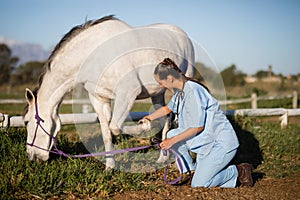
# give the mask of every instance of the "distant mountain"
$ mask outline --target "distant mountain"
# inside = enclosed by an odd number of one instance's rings
[[[8,39],[4,37],[0,36],[0,43],[4,43],[5,44],[11,49],[12,53],[12,55],[19,58],[18,66],[19,64],[23,64],[30,61],[43,61],[47,59],[49,57],[50,53],[50,52],[44,49],[41,45],[37,44],[26,43],[17,41],[12,39]]]

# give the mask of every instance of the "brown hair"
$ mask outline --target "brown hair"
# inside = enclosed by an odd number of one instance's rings
[[[159,63],[156,67],[154,71],[154,75],[158,75],[161,80],[166,80],[168,75],[172,75],[174,78],[178,79],[182,77],[184,78],[185,76],[179,68],[174,61],[169,58],[165,58],[164,60]]]
[[[197,83],[203,87],[209,92],[209,89],[203,84],[197,80],[193,79],[194,78],[186,77],[185,75],[172,59],[168,58],[165,58],[164,60],[159,63],[156,67],[153,74],[158,76],[160,80],[166,80],[168,75],[172,75],[174,78],[178,79],[182,78],[186,80],[195,82]]]

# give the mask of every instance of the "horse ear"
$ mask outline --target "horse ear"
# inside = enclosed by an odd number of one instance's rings
[[[33,93],[30,89],[26,88],[25,96],[27,100],[29,105],[33,104],[35,100],[34,94]]]

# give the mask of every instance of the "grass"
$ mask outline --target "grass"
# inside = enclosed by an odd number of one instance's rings
[[[263,162],[258,168],[259,171],[264,172],[268,176],[280,178],[285,177],[291,177],[300,174],[300,136],[299,124],[289,124],[286,128],[282,129],[280,128],[280,124],[276,122],[259,122],[258,118],[253,118],[247,125],[247,129],[251,132],[255,133],[255,135],[260,144],[260,148],[263,154]]]
[[[146,182],[151,178],[151,174],[143,173],[129,173],[111,170],[112,171],[105,171],[104,166],[98,159],[90,158],[77,159],[57,157],[43,163],[34,162],[28,161],[25,149],[26,134],[24,129],[10,129],[7,131],[1,131],[1,149],[0,153],[1,159],[0,191],[1,189],[0,199],[12,199],[37,197],[46,198],[56,196],[64,196],[71,194],[79,197],[89,195],[107,197],[115,192],[126,190],[131,190],[152,189],[141,184],[142,181]],[[66,146],[71,154],[75,151],[75,143],[70,142],[63,134],[59,139],[59,148],[65,149]]]
[[[123,163],[141,173],[134,173],[115,170],[105,171],[104,158],[85,158],[79,159],[65,158],[52,155],[49,161],[41,163],[29,161],[26,154],[26,130],[22,128],[11,128],[7,130],[0,130],[1,137],[0,144],[0,199],[22,199],[73,198],[106,198],[123,191],[153,191],[159,188],[164,189],[164,184],[162,180],[163,168],[151,165],[158,155],[153,153],[149,155],[142,151],[138,153],[134,157],[130,154],[122,154],[115,157],[120,170]],[[255,173],[268,177],[278,178],[295,176],[300,174],[300,127],[299,118],[292,120],[297,123],[290,123],[285,129],[281,129],[279,122],[262,117],[258,118],[237,118],[233,124],[240,141],[239,152],[233,162],[250,162],[256,166]],[[72,125],[62,126],[58,139],[58,148],[70,154],[87,153],[85,141],[91,142],[91,148],[98,150],[103,150],[103,146],[95,146],[95,141],[102,138],[98,135],[87,139],[77,135],[76,127]],[[116,149],[145,145],[140,139],[125,136],[115,141]],[[278,107],[291,108],[291,99],[284,100],[258,101],[258,107]],[[0,112],[12,115],[21,115],[24,105],[1,105]],[[148,111],[152,109],[151,104],[135,104],[132,111]],[[88,125],[80,129],[93,132],[99,130],[98,125]],[[72,113],[72,106],[62,105],[59,113]],[[227,105],[227,109],[250,108],[250,104],[239,104],[231,107]],[[177,170],[173,166],[170,170],[169,176],[178,176]],[[0,98],[12,98],[21,96],[17,94],[8,96],[3,94]],[[155,148],[148,151],[156,152]],[[19,89],[23,94],[23,87]]]
[[[53,156],[49,161],[41,163],[28,161],[25,150],[26,132],[24,128],[11,128],[6,131],[1,131],[0,152],[1,169],[0,181],[1,199],[14,199],[41,198],[45,199],[51,197],[65,198],[69,195],[80,198],[87,197],[99,197],[104,198],[123,191],[137,191],[142,190],[151,192],[162,185],[157,183],[157,179],[162,182],[162,169],[154,170],[149,172],[133,173],[118,171],[117,170],[105,171],[104,166],[100,160],[95,158],[88,158],[76,159]],[[262,157],[261,163],[257,165],[256,173],[260,173],[267,177],[291,177],[300,173],[300,135],[299,131],[300,126],[296,124],[290,124],[284,129],[280,129],[280,125],[276,122],[268,121],[256,118],[242,118],[234,123],[241,143],[240,152],[245,153],[251,162],[251,157],[257,157],[258,151]],[[71,154],[85,151],[78,137],[71,138],[66,133],[74,131],[74,126],[63,126],[58,142],[58,147],[63,150]],[[117,142],[118,148],[124,148],[130,146],[141,146],[135,139],[125,137]],[[121,155],[117,160],[124,162],[125,158],[130,162],[130,155]],[[259,151],[253,150],[255,141],[258,141]],[[141,154],[144,165],[147,165],[147,158]],[[178,173],[173,169],[175,177]],[[242,159],[246,157],[241,156],[237,159]]]

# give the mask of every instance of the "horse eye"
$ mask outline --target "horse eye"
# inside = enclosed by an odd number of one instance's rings
[[[25,126],[27,126],[27,125],[29,121],[24,121]]]

